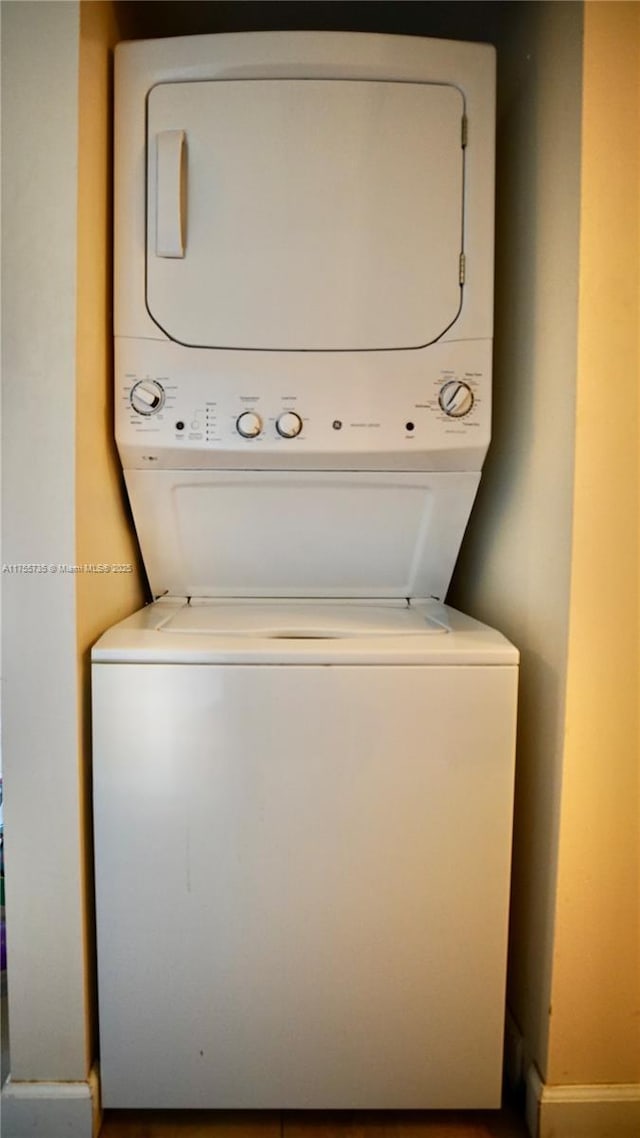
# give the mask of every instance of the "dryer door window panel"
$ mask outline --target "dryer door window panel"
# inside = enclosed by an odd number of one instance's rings
[[[170,338],[191,346],[294,350],[357,350],[417,347],[437,339],[456,318],[461,303],[460,260],[462,245],[464,170],[460,129],[465,106],[461,91],[450,85],[390,82],[280,79],[158,84],[148,96],[147,306],[153,319]]]

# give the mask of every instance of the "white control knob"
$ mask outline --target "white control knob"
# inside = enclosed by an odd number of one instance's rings
[[[135,383],[130,392],[130,402],[133,409],[141,415],[150,416],[161,410],[165,399],[165,393],[161,384],[154,380],[142,380]]]
[[[245,438],[255,438],[261,433],[262,427],[262,421],[260,417],[256,412],[248,411],[241,414],[236,421],[236,427],[239,434]]]
[[[439,402],[442,410],[448,417],[460,418],[466,416],[471,410],[474,404],[474,395],[469,385],[463,381],[453,379],[444,383],[439,394]]]
[[[296,412],[283,412],[278,418],[276,422],[276,427],[278,432],[282,437],[289,438],[293,438],[300,434],[303,425],[301,417]]]

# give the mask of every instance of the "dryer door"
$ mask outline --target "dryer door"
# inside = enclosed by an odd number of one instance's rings
[[[402,82],[273,79],[164,83],[152,88],[148,98],[147,306],[151,316],[168,337],[190,346],[288,350],[362,350],[418,347],[437,339],[455,320],[462,304],[459,265],[463,241],[464,152],[460,133],[465,101],[460,91],[452,85]]]

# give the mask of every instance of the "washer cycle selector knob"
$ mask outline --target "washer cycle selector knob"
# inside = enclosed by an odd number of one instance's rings
[[[150,416],[161,410],[165,399],[165,393],[161,384],[154,380],[140,380],[133,385],[130,394],[130,402],[133,409],[141,415]]]
[[[448,417],[460,418],[466,416],[471,410],[474,404],[474,397],[473,392],[467,383],[453,378],[444,383],[439,394],[439,402],[442,410]]]
[[[283,412],[278,418],[276,422],[276,428],[279,434],[285,438],[293,438],[300,434],[303,425],[301,417],[296,412]]]
[[[255,438],[262,432],[262,421],[260,417],[256,412],[248,411],[243,413],[236,419],[236,427],[238,432],[242,437],[250,439]]]

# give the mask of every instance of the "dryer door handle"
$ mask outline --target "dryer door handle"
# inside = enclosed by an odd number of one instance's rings
[[[183,258],[185,254],[187,169],[187,152],[185,131],[181,130],[166,130],[156,134],[156,256],[168,258]]]

